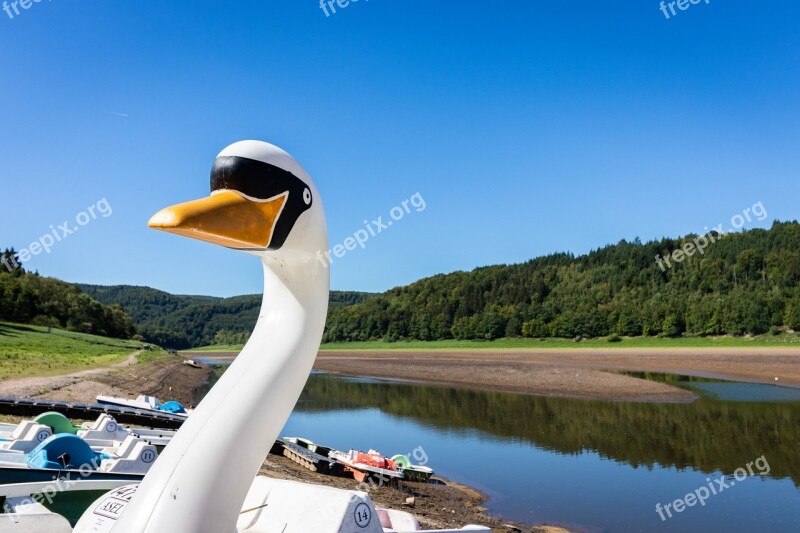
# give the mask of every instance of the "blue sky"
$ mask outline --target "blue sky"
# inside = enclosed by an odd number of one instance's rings
[[[177,293],[229,295],[261,291],[261,271],[253,257],[145,228],[149,216],[162,207],[208,194],[208,173],[215,155],[230,142],[251,137],[275,143],[293,154],[315,179],[326,205],[331,243],[338,242],[419,191],[427,209],[407,217],[332,265],[332,288],[379,291],[433,274],[491,264],[517,262],[555,251],[585,252],[617,240],[681,235],[721,223],[760,200],[770,216],[747,227],[764,226],[774,219],[797,219],[800,192],[800,33],[796,28],[800,7],[796,1],[713,0],[694,5],[667,20],[654,0],[602,2],[454,2],[362,0],[326,17],[315,0],[270,1],[126,2],[52,0],[35,3],[12,19],[1,11],[0,147],[3,205],[0,245],[21,248],[105,197],[114,214],[98,218],[27,263],[42,274],[77,282],[147,285]]]

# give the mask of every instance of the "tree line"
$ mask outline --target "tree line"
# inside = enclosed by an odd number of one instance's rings
[[[43,277],[25,270],[14,249],[7,248],[0,257],[0,320],[12,322],[62,328],[74,331],[124,339],[132,338],[135,333],[133,321],[122,309],[119,305],[104,305],[99,302],[73,285],[53,278]]]
[[[329,313],[323,341],[497,339],[503,337],[549,337],[578,338],[636,336],[741,335],[800,330],[800,223],[775,221],[771,228],[719,235],[706,249],[664,269],[657,264],[656,257],[667,257],[695,239],[696,235],[645,242],[625,240],[584,254],[555,253],[520,264],[483,267],[472,271],[437,275],[378,294],[332,290]],[[256,294],[228,298],[176,295],[146,287],[73,285],[25,271],[21,266],[8,259],[0,269],[0,320],[57,326],[78,331],[127,338],[137,333],[150,343],[178,349],[221,343],[245,342],[257,319],[262,297]],[[16,259],[15,251],[7,249],[2,258]]]
[[[102,303],[120,305],[133,319],[139,334],[148,342],[175,349],[182,349],[213,344],[240,344],[246,342],[257,320],[262,301],[262,295],[256,294],[224,298],[208,296],[176,295],[148,287],[122,285],[112,286],[86,285],[81,284],[79,288]],[[329,305],[331,309],[360,302],[366,299],[371,294],[351,291],[331,291]]]
[[[330,310],[324,337],[325,342],[380,340],[496,339],[502,337],[541,337],[584,338],[612,336],[748,335],[800,329],[800,225],[796,222],[776,222],[769,228],[715,236],[715,242],[703,250],[663,270],[656,262],[656,257],[666,257],[695,239],[697,235],[646,242],[624,240],[583,255],[555,253],[520,264],[492,266],[426,278],[406,286],[396,288],[351,306]]]

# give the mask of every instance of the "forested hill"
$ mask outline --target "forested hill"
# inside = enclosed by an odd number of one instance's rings
[[[125,339],[132,338],[135,332],[133,321],[118,305],[104,305],[80,290],[72,284],[26,271],[23,267],[14,249],[5,249],[0,256],[0,317],[0,321],[29,324],[67,329],[80,332]]]
[[[138,333],[148,341],[160,345],[178,349],[214,344],[236,344],[245,342],[255,326],[263,295],[257,294],[223,298],[207,296],[175,295],[147,287],[122,285],[106,286],[79,284],[78,288],[102,303],[119,305],[133,318]],[[354,304],[362,301],[370,294],[358,292],[330,291],[330,308]]]
[[[775,333],[785,329],[800,329],[800,225],[796,222],[775,222],[769,230],[758,229],[718,236],[699,253],[693,236],[642,243],[624,241],[578,256],[563,253],[537,258],[522,264],[494,266],[430,277],[371,298],[359,304],[330,311],[324,340],[328,342],[379,339],[389,340],[484,339],[513,336],[578,338],[582,337],[658,335],[662,336]],[[677,263],[671,254],[682,248],[691,253]],[[656,264],[656,257],[670,257],[669,263]]]
[[[493,266],[435,276],[379,294],[333,291],[324,341],[479,339],[522,336],[572,338],[610,336],[742,335],[800,329],[800,223],[776,221],[769,230],[759,229],[717,237],[700,252],[695,243],[702,241],[694,236],[641,243],[624,241],[578,256],[562,253],[537,258],[522,264]],[[150,342],[173,348],[244,342],[256,322],[262,295],[248,295],[229,298],[175,295],[146,287],[73,285],[18,269],[0,268],[0,320],[51,325],[112,336],[130,337],[135,331]],[[676,250],[692,252],[676,262]]]

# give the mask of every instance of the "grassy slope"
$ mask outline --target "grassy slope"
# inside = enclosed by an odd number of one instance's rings
[[[46,327],[0,323],[0,379],[39,375],[58,375],[91,368],[106,366],[123,360],[131,353],[140,347],[140,343],[73,332],[52,328],[49,333]],[[153,357],[150,352],[147,357]]]
[[[565,348],[692,348],[800,346],[800,334],[783,334],[781,335],[764,335],[753,337],[692,337],[670,338],[643,337],[625,338],[618,342],[610,342],[604,338],[585,340],[578,342],[567,339],[536,339],[514,338],[499,339],[491,342],[446,340],[442,341],[412,341],[391,343],[379,341],[322,344],[321,351],[368,349],[372,350],[455,349],[495,349],[538,348],[542,349]],[[218,345],[199,348],[191,351],[197,352],[218,351],[241,351],[242,345]]]

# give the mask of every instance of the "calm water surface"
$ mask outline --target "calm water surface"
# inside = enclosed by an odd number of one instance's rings
[[[695,390],[705,396],[691,404],[619,403],[529,396],[337,376],[313,373],[282,434],[300,436],[341,449],[376,449],[387,455],[417,451],[442,476],[480,489],[490,495],[489,510],[505,518],[526,522],[567,524],[589,531],[625,532],[632,531],[721,531],[800,532],[800,390],[780,387],[704,380],[683,381],[674,375],[660,378]],[[683,497],[723,475],[729,488],[663,521],[654,508]],[[737,482],[733,472],[763,455],[770,469],[753,467],[755,474]]]

